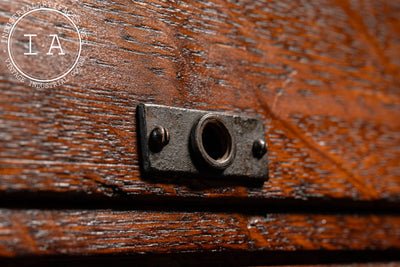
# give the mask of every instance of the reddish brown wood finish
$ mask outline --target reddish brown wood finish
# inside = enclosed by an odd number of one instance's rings
[[[109,2],[57,0],[81,18],[77,24],[85,33],[82,55],[86,60],[78,76],[71,76],[67,84],[54,89],[35,89],[17,82],[4,66],[0,73],[0,189],[4,192],[15,190],[64,192],[71,191],[104,195],[142,195],[192,197],[234,197],[307,199],[312,198],[347,198],[355,200],[399,200],[400,184],[399,150],[400,144],[399,101],[400,45],[400,1],[394,1],[255,1],[233,2],[221,0],[192,2],[125,1],[121,0]],[[135,108],[140,101],[201,109],[213,109],[259,117],[264,121],[269,148],[270,181],[261,188],[249,188],[245,186],[231,186],[187,178],[182,185],[168,178],[155,181],[142,180],[139,171],[136,137]],[[1,1],[1,23],[6,23],[11,15],[29,1]]]
[[[173,212],[88,210],[15,210],[1,209],[0,214],[0,255],[9,257],[27,255],[83,255],[118,253],[126,254],[147,252],[162,253],[212,251],[247,251],[270,250],[274,251],[339,250],[359,250],[370,249],[379,250],[400,248],[400,216],[351,215],[335,216],[331,215],[277,214],[269,214],[265,216],[248,216],[237,214],[230,214],[203,212]]]
[[[161,254],[188,252],[228,252],[377,250],[400,249],[400,219],[399,215],[371,214],[269,214],[265,216],[240,214],[249,206],[245,199],[287,201],[313,200],[312,205],[324,208],[322,200],[331,199],[331,204],[378,200],[400,206],[400,80],[400,1],[343,0],[223,1],[124,1],[69,1],[54,0],[64,5],[79,18],[77,25],[85,33],[82,56],[85,61],[77,76],[69,76],[68,83],[53,89],[32,88],[14,78],[3,63],[7,55],[0,48],[0,201],[0,257],[10,257],[40,255],[93,255],[150,253]],[[167,177],[156,179],[141,177],[137,149],[135,109],[142,102],[243,114],[263,119],[268,144],[270,179],[261,188],[187,177],[178,180]],[[20,209],[12,209],[11,197],[25,196],[26,191],[40,200],[44,193],[59,196],[63,203],[73,200],[75,205],[93,196],[109,196],[110,207],[117,204],[111,198],[126,197],[128,204],[147,197],[160,204],[161,197],[171,197],[179,204],[194,198],[215,202],[236,199],[245,204],[231,213],[205,211],[123,211],[98,209],[100,204],[88,210],[80,206],[78,210],[59,209],[56,202],[44,209],[33,209],[35,202]],[[0,23],[4,25],[15,12],[32,1],[14,0],[0,2]],[[272,208],[263,202],[256,210]]]

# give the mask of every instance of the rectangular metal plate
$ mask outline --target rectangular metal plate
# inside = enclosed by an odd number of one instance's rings
[[[258,139],[265,140],[264,128],[262,122],[258,119],[215,112],[202,111],[151,104],[140,104],[137,109],[139,141],[141,152],[141,160],[142,170],[147,174],[168,174],[191,177],[195,176],[200,177],[211,177],[215,179],[222,179],[226,177],[244,178],[254,180],[264,181],[268,180],[268,166],[267,153],[260,158],[253,156],[253,142]],[[223,120],[230,132],[234,137],[236,149],[235,157],[231,165],[222,171],[217,172],[204,168],[199,168],[194,159],[193,154],[190,148],[190,138],[192,130],[202,116],[212,113],[216,115]],[[158,152],[152,152],[149,148],[149,135],[156,126],[161,126],[167,129],[169,133],[169,143]]]

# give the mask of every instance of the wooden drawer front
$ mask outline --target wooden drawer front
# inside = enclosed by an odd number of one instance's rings
[[[138,255],[199,253],[199,258],[216,253],[256,255],[260,259],[279,251],[283,252],[273,263],[285,262],[286,252],[306,253],[326,251],[361,251],[360,261],[366,261],[370,251],[400,255],[400,163],[400,1],[378,1],[372,0],[336,1],[332,0],[234,1],[217,0],[207,1],[140,1],[53,0],[52,5],[66,6],[81,34],[82,44],[79,65],[61,84],[52,88],[32,87],[28,81],[20,82],[9,69],[7,46],[4,37],[11,18],[21,9],[39,1],[0,1],[0,23],[3,27],[0,48],[0,257]],[[141,175],[137,137],[136,107],[142,102],[255,117],[262,121],[267,142],[270,180],[259,186],[226,180],[195,178],[188,176],[145,177]],[[31,24],[21,24],[27,31],[48,26],[44,17]],[[61,42],[68,41],[69,35],[60,37]],[[399,256],[378,259],[400,260]],[[248,265],[260,264],[244,261]],[[34,64],[27,59],[24,64]]]
[[[208,251],[232,251],[243,252],[266,251],[312,251],[325,250],[329,251],[340,250],[384,250],[400,248],[400,216],[344,215],[337,216],[322,214],[270,214],[266,216],[204,212],[176,212],[87,210],[12,210],[2,209],[0,212],[2,237],[0,241],[0,256],[54,255],[94,255],[114,253],[130,254],[135,253],[166,253]]]
[[[2,191],[32,191],[63,192],[70,191],[102,195],[142,195],[214,198],[218,197],[283,199],[336,198],[370,201],[380,199],[398,202],[400,188],[398,159],[400,139],[398,74],[400,70],[398,49],[400,24],[398,1],[356,1],[349,4],[332,1],[318,1],[302,6],[300,1],[258,2],[251,1],[236,3],[216,1],[169,3],[117,1],[99,3],[95,1],[53,1],[65,6],[80,19],[76,22],[82,33],[82,58],[84,62],[77,76],[71,76],[66,84],[52,89],[37,89],[17,81],[5,67],[1,72],[0,91],[1,149],[0,158]],[[168,178],[152,181],[140,179],[136,138],[135,108],[140,101],[180,107],[217,110],[254,116],[263,119],[269,150],[270,181],[261,188],[225,185],[188,177],[181,184]],[[21,1],[4,1],[0,4],[1,22],[5,24],[13,14],[29,2]]]

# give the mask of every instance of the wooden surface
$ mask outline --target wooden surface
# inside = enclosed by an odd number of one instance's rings
[[[0,257],[63,256],[110,256],[113,263],[113,255],[156,255],[196,253],[201,260],[205,253],[229,253],[228,258],[244,253],[249,258],[258,253],[299,252],[344,251],[363,252],[357,261],[368,261],[369,251],[393,251],[400,256],[400,119],[400,1],[343,0],[223,1],[123,1],[68,1],[54,0],[64,5],[78,17],[76,23],[83,34],[82,57],[84,64],[65,84],[51,89],[33,88],[16,80],[3,63],[7,56],[0,48]],[[253,116],[263,120],[268,147],[270,180],[259,187],[251,185],[183,177],[142,178],[139,168],[135,113],[138,103],[152,103]],[[3,27],[15,12],[29,3],[38,1],[0,1],[0,23]],[[277,254],[274,264],[287,260],[289,254]],[[315,254],[301,254],[305,261],[312,259]],[[268,254],[257,254],[260,260]]]
[[[88,210],[18,210],[0,209],[0,255],[6,257],[36,255],[91,255],[117,253],[122,254],[145,253],[210,252],[235,251],[307,251],[330,250],[379,250],[400,249],[400,217],[389,215],[384,216],[366,215],[346,215],[336,216],[325,214],[282,214],[250,215],[203,212],[166,212],[144,211]]]
[[[335,198],[370,201],[379,199],[398,202],[400,194],[399,164],[400,144],[399,97],[400,45],[400,1],[315,1],[306,4],[299,1],[242,1],[238,3],[226,1],[169,2],[127,1],[98,2],[86,1],[59,1],[79,17],[78,25],[85,34],[81,53],[85,61],[78,76],[72,76],[65,85],[52,89],[35,89],[15,80],[3,64],[0,73],[0,190],[4,192],[20,191],[59,192],[71,191],[94,195],[119,196],[143,195],[211,198],[226,197],[235,198],[296,199]],[[172,106],[224,111],[258,117],[264,122],[269,150],[270,181],[261,188],[222,184],[186,177],[179,182],[171,179],[145,180],[140,177],[137,150],[135,113],[136,105],[141,102],[159,103]],[[29,2],[20,0],[0,2],[0,23],[6,23],[11,15]]]

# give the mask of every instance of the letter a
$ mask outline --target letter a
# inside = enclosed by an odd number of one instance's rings
[[[51,34],[48,36],[52,36],[53,38],[49,51],[47,54],[48,55],[53,55],[53,53],[51,53],[51,51],[53,48],[57,48],[60,49],[60,53],[57,54],[60,55],[65,55],[65,53],[63,51],[60,43],[57,34]],[[54,42],[54,40],[56,40],[58,44],[58,46],[53,46]]]

